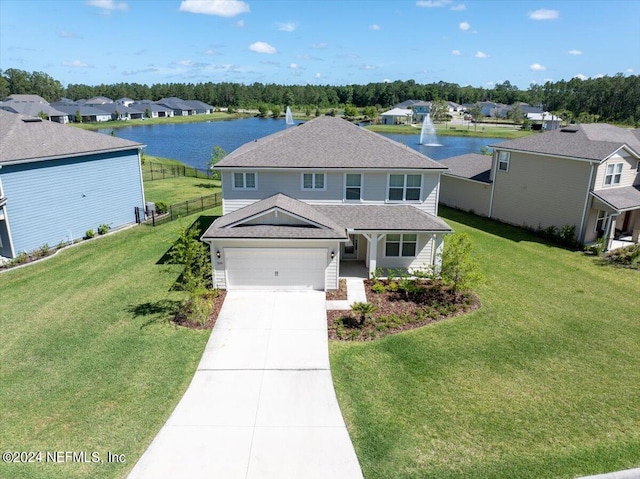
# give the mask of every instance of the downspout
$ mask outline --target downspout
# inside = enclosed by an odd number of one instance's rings
[[[582,244],[586,233],[585,230],[585,224],[587,213],[588,207],[588,203],[590,192],[592,191],[593,185],[592,185],[595,168],[595,164],[592,163],[587,191],[585,196],[585,200],[583,210],[579,231],[579,235],[577,239],[580,244]]]
[[[492,218],[493,210],[494,193],[496,181],[497,163],[498,163],[496,159],[498,154],[498,150],[494,149],[492,157],[492,176],[493,178],[491,192],[489,209],[488,218]]]
[[[143,171],[142,170],[142,159],[141,154],[142,148],[138,148],[138,162],[140,183],[142,199],[142,209],[146,212],[145,196],[144,191]]]

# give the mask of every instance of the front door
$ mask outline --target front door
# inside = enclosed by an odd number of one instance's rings
[[[343,259],[356,259],[358,251],[358,235],[354,235],[350,234],[349,237],[349,241],[343,245],[343,249],[342,256]]]

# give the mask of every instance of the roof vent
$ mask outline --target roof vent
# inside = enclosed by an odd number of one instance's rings
[[[40,118],[24,118],[22,121],[26,123],[31,123],[42,122],[42,119]]]
[[[578,128],[575,126],[567,126],[569,127],[565,127],[561,128],[562,133],[563,132],[574,133],[578,131]]]

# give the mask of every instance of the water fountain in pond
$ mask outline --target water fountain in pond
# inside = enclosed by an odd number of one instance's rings
[[[293,116],[291,110],[289,106],[287,106],[286,111],[285,118],[287,126],[288,125],[293,125],[294,123]]]
[[[424,117],[421,131],[419,144],[426,146],[443,146],[438,143],[434,125],[429,113]]]

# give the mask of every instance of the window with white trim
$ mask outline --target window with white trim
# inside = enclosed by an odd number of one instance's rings
[[[233,173],[233,189],[257,189],[257,184],[256,173],[250,172],[245,172],[241,173]]]
[[[638,160],[636,167],[636,171],[639,172],[640,172],[640,160]]]
[[[604,184],[607,185],[616,185],[620,184],[623,167],[624,163],[608,163],[606,169]]]
[[[362,174],[346,174],[345,181],[345,200],[361,200],[362,184]]]
[[[510,159],[510,152],[503,151],[499,151],[498,154],[498,170],[506,172],[508,172]]]
[[[391,174],[389,177],[388,200],[391,201],[419,201],[421,196],[421,185],[422,175],[410,175],[412,174],[403,175]]]
[[[326,188],[325,177],[325,173],[302,173],[302,190],[325,190]]]
[[[415,257],[417,248],[417,234],[387,234],[385,237],[385,257]]]
[[[598,210],[596,222],[594,231],[600,235],[604,233],[604,229],[606,225],[609,215],[606,211],[602,210]]]

